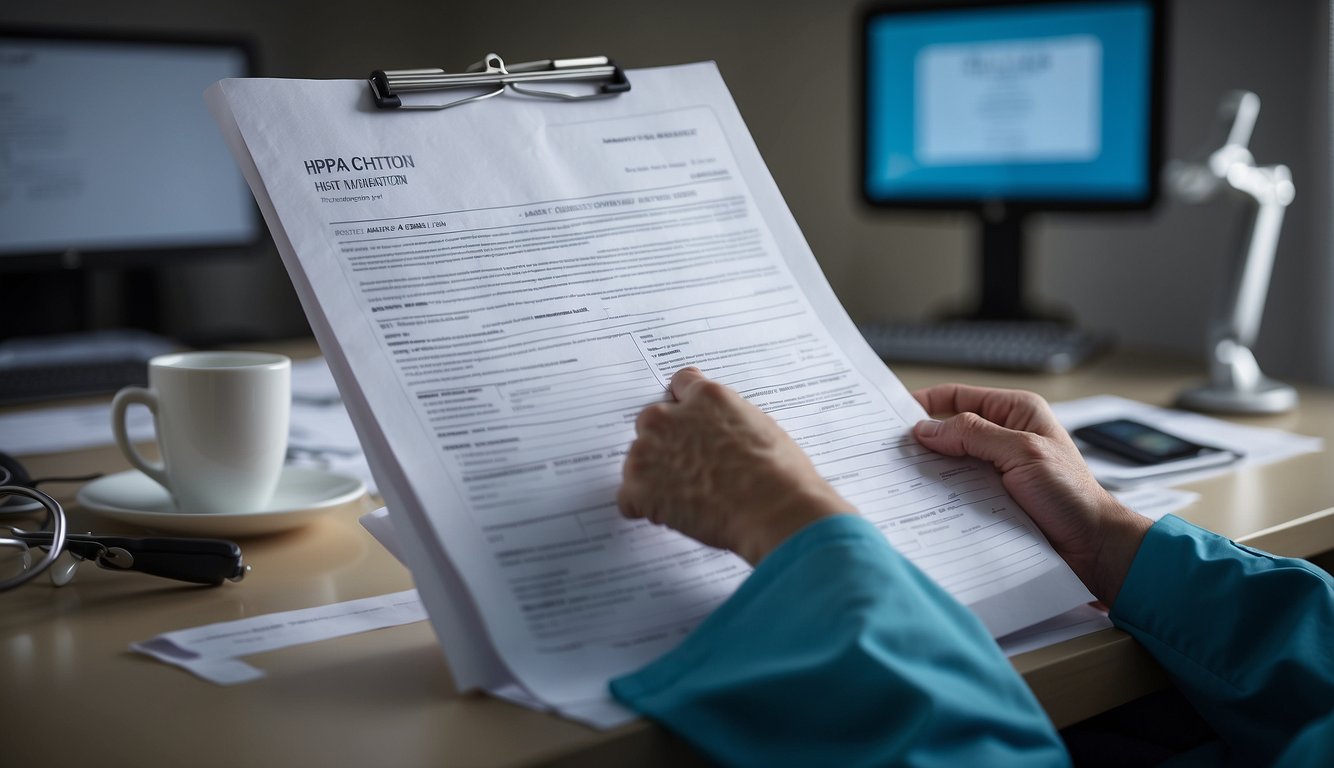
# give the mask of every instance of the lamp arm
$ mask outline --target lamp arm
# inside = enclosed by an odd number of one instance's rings
[[[1282,165],[1262,167],[1235,164],[1228,172],[1226,178],[1230,187],[1251,197],[1257,205],[1248,238],[1221,307],[1222,313],[1213,330],[1213,341],[1229,339],[1250,348],[1256,341],[1264,309],[1277,248],[1286,209],[1293,199],[1293,186],[1288,168]]]

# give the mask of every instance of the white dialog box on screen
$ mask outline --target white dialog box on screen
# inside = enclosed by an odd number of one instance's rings
[[[1077,162],[1095,159],[1100,152],[1102,48],[1100,41],[1092,35],[1067,36],[997,42],[932,45],[922,49],[916,58],[916,155],[922,165],[1034,162]]]

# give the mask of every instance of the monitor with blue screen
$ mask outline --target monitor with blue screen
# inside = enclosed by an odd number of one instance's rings
[[[861,187],[864,199],[879,207],[977,210],[983,221],[983,286],[978,317],[1021,318],[1030,313],[1022,297],[1022,219],[1033,211],[1144,209],[1157,198],[1161,132],[1163,5],[1162,0],[994,0],[990,2],[899,3],[874,7],[863,18]]]

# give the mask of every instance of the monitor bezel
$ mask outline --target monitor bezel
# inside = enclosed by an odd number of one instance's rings
[[[868,188],[869,142],[869,90],[870,26],[873,19],[887,15],[927,14],[970,9],[1064,5],[1092,5],[1092,0],[899,0],[881,0],[865,6],[859,21],[859,54],[855,79],[859,94],[857,171],[854,175],[862,202],[875,209],[944,210],[976,211],[987,217],[1012,217],[1040,211],[1126,211],[1145,210],[1154,206],[1160,196],[1165,114],[1165,41],[1167,21],[1166,0],[1132,0],[1150,7],[1152,21],[1150,63],[1149,129],[1145,193],[1138,198],[963,196],[925,196],[885,198],[872,195]]]
[[[237,259],[254,257],[266,252],[262,246],[270,236],[258,207],[252,197],[250,211],[254,225],[254,237],[247,241],[222,245],[186,244],[162,245],[146,244],[134,247],[45,249],[0,253],[0,273],[29,273],[86,269],[115,269],[147,267],[200,259]],[[140,30],[108,30],[78,27],[0,25],[0,37],[59,42],[99,42],[228,49],[240,52],[245,63],[244,77],[255,76],[258,71],[257,47],[252,40],[242,36],[180,33]]]

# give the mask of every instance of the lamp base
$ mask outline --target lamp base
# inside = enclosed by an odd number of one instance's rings
[[[1193,410],[1221,413],[1246,414],[1275,414],[1290,411],[1296,406],[1298,399],[1296,390],[1289,385],[1262,376],[1252,386],[1245,388],[1204,384],[1184,390],[1177,398],[1177,406]]]

